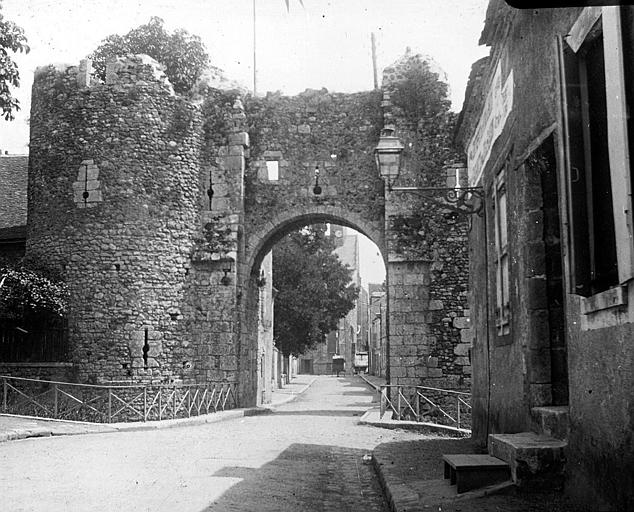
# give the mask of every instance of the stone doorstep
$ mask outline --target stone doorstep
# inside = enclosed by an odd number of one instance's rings
[[[449,479],[451,485],[456,485],[456,492],[459,494],[476,489],[502,483],[510,480],[510,468],[507,463],[497,458],[484,454],[453,454],[449,455],[443,455],[444,467],[444,478]]]
[[[549,436],[537,434],[532,431],[512,434],[490,434],[488,441],[488,451],[490,455],[508,463],[511,469],[512,480],[520,487],[528,488],[559,489],[563,484],[563,474],[564,470],[566,441]]]
[[[568,439],[569,429],[569,406],[545,406],[543,407],[535,407],[531,409],[531,416],[532,416],[536,432],[540,434],[551,436],[557,439],[564,440]]]

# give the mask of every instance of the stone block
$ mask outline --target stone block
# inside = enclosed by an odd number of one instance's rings
[[[546,259],[544,243],[541,240],[527,243],[523,245],[524,255],[524,269],[525,277],[530,277],[541,276],[545,274],[546,268],[545,257]]]
[[[546,281],[545,277],[533,277],[525,279],[526,291],[526,301],[527,309],[531,310],[542,309],[547,309],[547,298]]]
[[[249,136],[248,132],[240,132],[234,133],[229,135],[229,144],[234,145],[249,146],[250,144]]]
[[[472,329],[464,329],[460,331],[460,339],[461,343],[466,344],[472,344],[474,337],[474,330]]]
[[[406,370],[405,368],[401,366],[391,358],[391,368],[390,370],[391,378],[395,378],[394,379],[407,376],[406,375]]]
[[[423,366],[410,366],[406,368],[406,376],[413,379],[424,378],[429,375],[429,370]]]
[[[310,125],[306,124],[303,124],[298,126],[298,132],[301,134],[309,134],[311,133],[311,129]]]
[[[471,363],[469,358],[467,357],[460,356],[455,358],[454,363],[455,364],[459,366],[469,366]]]
[[[547,309],[530,311],[528,315],[527,328],[528,345],[530,349],[535,349],[548,348],[550,345],[550,340],[549,315]]]
[[[75,190],[73,199],[75,203],[78,203],[81,207],[84,202],[90,203],[94,203],[103,201],[102,192],[99,190],[95,190],[89,191],[89,197],[84,201],[83,194],[84,190]]]
[[[427,376],[431,378],[439,378],[443,376],[443,370],[440,368],[427,368]]]
[[[466,317],[457,317],[453,319],[453,324],[454,328],[461,329],[466,329],[470,328],[471,324],[470,323],[470,319]]]
[[[469,353],[470,348],[471,350],[471,344],[465,343],[458,343],[454,348],[454,354],[458,356],[467,356]]]
[[[548,405],[552,403],[552,388],[550,383],[545,384],[530,384],[530,403],[531,407],[541,406]]]
[[[245,153],[244,146],[237,144],[239,145],[230,145],[229,148],[229,156],[239,156],[244,157]]]
[[[87,180],[94,180],[98,179],[99,175],[99,168],[95,165],[91,164],[86,166],[80,166],[80,167],[77,173],[77,182],[83,183]]]
[[[439,361],[438,357],[433,357],[431,356],[426,359],[426,363],[427,367],[432,368],[437,368],[439,363]]]
[[[242,156],[229,155],[224,158],[224,167],[226,170],[239,171],[244,171],[244,157]]]
[[[530,382],[542,384],[550,383],[551,379],[551,370],[550,351],[549,347],[544,349],[532,350],[529,351],[529,366],[528,371]]]
[[[436,311],[444,309],[444,305],[443,301],[439,300],[430,300],[428,309],[431,311]]]
[[[425,284],[425,277],[426,277],[424,273],[416,273],[412,274],[405,274],[403,277],[403,283],[406,285],[420,285]]]
[[[527,218],[527,230],[526,237],[528,241],[541,241],[544,235],[543,228],[544,230],[543,221],[543,210],[536,210],[528,213]]]
[[[79,191],[83,194],[84,190],[91,191],[95,190],[100,187],[101,183],[99,180],[90,179],[86,181],[77,181],[72,184],[74,192]]]

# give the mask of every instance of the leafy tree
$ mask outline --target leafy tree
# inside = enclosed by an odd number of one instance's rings
[[[4,316],[17,317],[22,316],[25,312],[42,313],[52,313],[61,316],[67,311],[69,297],[69,292],[65,283],[46,276],[43,272],[21,267],[15,268],[5,267],[0,269],[0,314]]]
[[[179,29],[171,34],[165,30],[162,19],[158,17],[152,17],[149,22],[134,29],[122,36],[114,34],[107,37],[93,53],[88,57],[92,59],[96,75],[105,81],[106,63],[116,57],[128,54],[147,54],[165,66],[165,72],[173,86],[175,91],[182,94],[190,91],[209,63],[209,56],[199,36],[189,34],[185,29]]]
[[[30,49],[27,43],[27,39],[22,28],[10,21],[5,20],[0,11],[0,115],[6,120],[13,120],[15,111],[19,110],[19,101],[11,95],[11,87],[19,87],[20,83],[20,77],[17,65],[12,58],[9,52],[14,53],[21,52],[28,53]],[[0,10],[2,9],[2,4],[0,0]]]
[[[354,306],[359,290],[351,281],[351,270],[333,253],[335,246],[323,230],[315,227],[309,227],[289,234],[273,248],[273,285],[278,290],[275,301],[274,335],[278,349],[285,355],[300,354],[323,340],[325,335],[336,328],[339,320],[345,316]]]

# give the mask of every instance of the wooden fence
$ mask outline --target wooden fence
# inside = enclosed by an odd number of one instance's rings
[[[22,319],[0,318],[0,362],[67,362],[69,349],[68,338],[68,327],[66,319],[51,315],[46,316],[42,315]]]

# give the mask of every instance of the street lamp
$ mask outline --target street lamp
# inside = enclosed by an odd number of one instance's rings
[[[381,132],[378,145],[375,149],[375,159],[380,175],[386,182],[389,190],[391,190],[394,183],[400,174],[401,154],[404,148],[398,137],[394,135],[395,129],[393,125],[387,125]]]
[[[400,174],[403,146],[398,137],[394,135],[395,129],[393,125],[386,125],[382,132],[375,150],[375,157],[380,176],[384,179],[390,192],[407,192],[412,193],[443,208],[447,209],[455,213],[468,216],[474,214],[483,216],[484,194],[482,187],[455,187],[417,187],[407,186],[395,187],[394,185]]]

